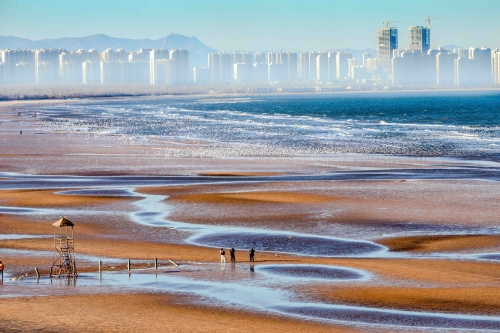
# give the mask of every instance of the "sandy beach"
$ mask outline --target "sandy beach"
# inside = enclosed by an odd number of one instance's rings
[[[52,132],[33,115],[41,105],[74,102],[73,101],[0,102],[0,259],[5,265],[4,280],[0,287],[0,331],[77,332],[372,332],[410,330],[409,320],[422,332],[432,328],[448,330],[488,327],[500,330],[500,219],[500,191],[497,182],[481,179],[413,177],[407,170],[434,170],[475,167],[472,161],[454,159],[351,155],[243,158],[169,158],[156,154],[154,146],[134,146],[116,137],[102,137]],[[48,280],[54,245],[52,224],[63,215],[75,223],[75,251],[80,274],[74,285]],[[350,279],[304,279],[265,273],[262,268],[287,265],[304,267],[315,266],[349,270],[360,276]],[[406,318],[376,323],[362,313],[355,319],[346,319],[332,309],[335,319],[318,316],[319,311],[296,316],[287,306],[300,307],[301,302],[330,308],[346,306],[345,311],[387,311],[387,318],[396,314]],[[229,263],[229,248],[236,247],[236,267],[220,265],[219,247],[225,247]],[[257,248],[256,262],[251,264],[247,255],[250,245]],[[100,286],[96,263],[101,258],[105,273]],[[133,260],[132,281],[127,281],[126,260]],[[365,176],[359,177],[360,172],[383,173],[386,178]],[[161,262],[160,271],[151,270],[155,256]],[[35,266],[42,273],[40,286],[35,281]],[[437,313],[449,316],[443,324],[433,316]],[[61,309],[75,308],[71,316],[60,314]],[[156,286],[150,279],[154,272],[161,278]],[[297,241],[297,251],[282,250],[292,248]],[[174,268],[169,259],[180,265]]]

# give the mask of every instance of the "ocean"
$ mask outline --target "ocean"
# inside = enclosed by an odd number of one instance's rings
[[[497,160],[500,156],[500,91],[457,91],[453,92],[341,93],[322,95],[272,95],[227,97],[221,96],[214,97],[136,98],[116,100],[94,100],[40,108],[40,127],[46,130],[72,134],[77,133],[92,136],[111,136],[130,144],[159,147],[156,152],[167,156],[188,157],[272,156],[290,156],[343,153],[389,154],[397,155],[424,156],[475,157]]]

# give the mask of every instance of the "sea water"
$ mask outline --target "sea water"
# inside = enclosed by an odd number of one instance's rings
[[[46,107],[40,110],[44,117],[40,121],[40,126],[46,129],[65,133],[78,133],[97,136],[114,136],[131,144],[154,145],[159,153],[169,156],[187,157],[268,156],[293,156],[309,154],[357,153],[429,156],[477,157],[497,160],[500,155],[500,92],[495,91],[453,92],[373,93],[339,93],[324,95],[273,95],[228,97],[222,96],[159,98],[90,101]]]

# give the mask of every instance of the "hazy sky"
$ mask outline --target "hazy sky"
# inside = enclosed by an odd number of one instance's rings
[[[407,28],[411,25],[427,25],[424,20],[427,16],[443,18],[432,22],[432,47],[450,44],[469,47],[473,46],[500,47],[500,0],[290,0],[284,1],[262,0],[243,1],[238,0],[91,0],[0,0],[0,34],[35,39],[83,36],[101,33],[116,37],[157,39],[173,33],[196,37],[209,46],[219,50],[254,50],[287,49],[293,51],[316,50],[339,48],[375,48],[375,31],[386,20],[400,20],[392,25],[399,27],[399,44],[403,49],[407,44]]]

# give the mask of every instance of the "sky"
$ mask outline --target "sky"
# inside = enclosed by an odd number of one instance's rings
[[[432,22],[431,48],[452,44],[465,47],[500,47],[500,0],[288,0],[254,0],[250,1],[232,0],[87,0],[0,0],[0,35],[27,38],[34,40],[49,38],[78,37],[101,33],[115,37],[140,39],[144,38],[157,39],[173,33],[196,37],[208,46],[221,51],[245,50],[250,51],[276,50],[305,51],[351,48],[356,49],[375,48],[375,30],[382,26],[382,21],[401,21],[390,24],[399,28],[399,46],[404,49],[407,45],[407,26],[428,24],[423,20],[429,16],[442,18]]]

